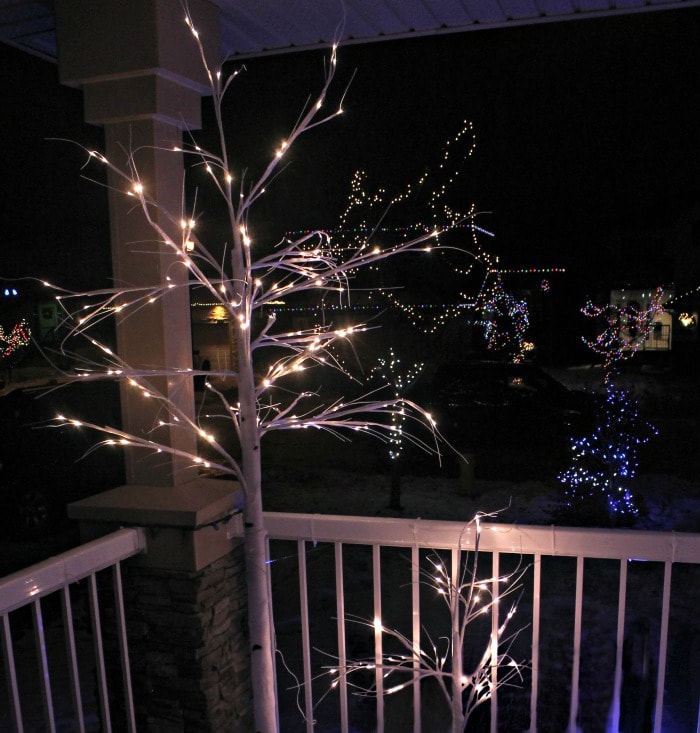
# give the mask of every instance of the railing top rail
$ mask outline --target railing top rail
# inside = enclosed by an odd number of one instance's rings
[[[0,613],[6,613],[20,607],[37,598],[48,594],[134,555],[138,554],[146,549],[146,538],[145,531],[139,527],[119,530],[0,579]]]
[[[480,550],[489,552],[584,557],[590,558],[671,562],[700,563],[700,534],[623,529],[597,529],[504,524],[481,521]],[[446,549],[461,548],[466,550],[473,549],[476,529],[473,523],[432,520],[265,512],[265,527],[270,538],[294,540],[303,538],[320,542],[341,542],[345,543]]]

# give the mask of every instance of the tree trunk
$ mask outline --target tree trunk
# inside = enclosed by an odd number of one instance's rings
[[[402,473],[399,459],[394,459],[391,461],[390,484],[390,495],[389,508],[398,511],[402,510],[401,501],[401,475]]]
[[[249,492],[244,510],[245,528],[245,547],[251,663],[251,677],[253,693],[255,728],[256,733],[274,733],[278,732],[275,680],[271,606],[268,591],[268,569],[266,554],[266,539],[263,524],[262,504],[258,487],[257,491]]]
[[[251,675],[256,733],[274,733],[278,732],[275,680],[274,638],[272,631],[271,601],[269,591],[266,537],[263,522],[263,511],[261,481],[260,443],[256,419],[254,397],[244,397],[238,389],[241,400],[241,439],[245,485],[244,496],[245,547],[251,662]],[[244,406],[244,399],[249,403]]]
[[[239,435],[240,441],[244,499],[244,533],[251,662],[251,677],[255,726],[255,733],[278,733],[275,675],[275,653],[270,594],[269,589],[266,538],[263,522],[261,455],[254,370],[250,337],[250,331],[247,326],[251,317],[250,273],[247,269],[240,229],[237,221],[233,228],[234,242],[232,257],[236,297],[241,307],[241,327],[238,333],[239,354],[238,359]]]
[[[450,578],[450,591],[451,595],[450,604],[452,627],[451,632],[451,643],[452,651],[451,655],[452,671],[451,675],[452,733],[464,733],[465,723],[462,689],[463,668],[462,647],[462,627],[460,615],[460,594],[458,590],[459,578],[459,570],[454,568],[452,574],[456,576]]]

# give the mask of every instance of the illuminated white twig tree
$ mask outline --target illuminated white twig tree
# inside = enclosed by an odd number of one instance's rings
[[[377,685],[365,683],[368,671],[382,678],[383,695],[391,695],[427,679],[434,679],[450,711],[452,733],[463,733],[470,718],[478,706],[491,699],[496,688],[521,683],[526,662],[516,660],[511,654],[513,643],[522,629],[511,632],[507,630],[517,609],[517,599],[513,599],[507,611],[501,606],[506,599],[520,593],[527,566],[520,565],[510,573],[480,577],[479,550],[482,514],[478,514],[465,528],[465,533],[474,532],[474,548],[471,554],[461,547],[454,551],[451,568],[438,553],[428,558],[427,567],[420,570],[421,583],[433,589],[443,599],[448,615],[448,631],[433,639],[424,627],[423,633],[427,643],[420,645],[410,636],[387,626],[378,618],[373,621],[352,617],[348,619],[397,643],[403,652],[383,652],[379,661],[374,658],[350,660],[341,668],[334,666],[329,669],[334,687],[342,676],[360,696],[377,696]],[[482,634],[475,630],[478,619],[495,616],[490,633]],[[470,665],[466,657],[478,660]]]
[[[365,237],[337,248],[324,231],[309,232],[295,239],[285,238],[274,246],[256,241],[249,225],[252,208],[279,174],[288,151],[302,135],[342,113],[340,107],[326,113],[327,99],[336,67],[336,48],[332,49],[325,78],[318,95],[306,106],[257,179],[249,179],[244,167],[230,160],[221,104],[238,71],[227,77],[209,69],[198,33],[187,18],[210,81],[220,152],[200,149],[194,142],[174,151],[188,156],[205,172],[223,207],[226,224],[224,255],[221,242],[205,244],[197,235],[198,210],[166,211],[141,178],[133,150],[124,169],[98,152],[88,150],[89,162],[107,169],[117,191],[132,198],[135,216],[139,210],[152,229],[157,246],[188,271],[189,282],[177,279],[150,287],[119,287],[86,293],[56,292],[71,325],[71,334],[87,336],[102,355],[84,368],[81,379],[119,379],[159,407],[159,416],[151,434],[135,435],[110,426],[88,425],[106,435],[104,443],[168,453],[238,479],[244,496],[245,553],[248,591],[252,677],[256,731],[270,733],[277,728],[274,682],[274,644],[268,589],[262,491],[261,439],[272,431],[304,428],[325,430],[335,434],[344,430],[359,431],[387,440],[398,430],[390,415],[400,413],[404,419],[425,422],[437,437],[430,415],[400,396],[378,401],[372,394],[326,402],[314,391],[294,392],[288,377],[312,367],[327,366],[345,371],[332,346],[367,328],[366,324],[338,327],[331,323],[300,330],[289,330],[279,323],[270,305],[308,292],[349,304],[350,281],[356,272],[402,253],[429,251],[441,247],[441,232],[455,226],[464,217],[445,204],[440,215],[436,203],[446,195],[444,188],[433,201],[434,229],[422,228],[397,242],[372,243]],[[176,287],[201,286],[235,324],[237,363],[231,370],[185,370],[187,374],[206,376],[209,393],[219,398],[222,412],[236,436],[238,450],[233,452],[183,409],[156,388],[157,378],[183,377],[183,370],[164,364],[135,369],[93,336],[91,329],[116,312],[120,319],[134,317]],[[158,439],[159,426],[194,433],[205,455],[191,454]],[[403,436],[427,450],[437,450],[437,444],[404,431]],[[236,397],[216,386],[218,377],[236,381]],[[81,424],[75,416],[60,416],[59,421]]]

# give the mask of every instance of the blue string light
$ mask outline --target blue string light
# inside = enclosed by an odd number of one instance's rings
[[[658,433],[657,429],[640,417],[637,402],[627,390],[619,389],[609,384],[606,389],[605,401],[597,409],[596,425],[591,434],[578,438],[571,438],[570,445],[573,456],[572,465],[556,477],[564,486],[564,493],[570,506],[594,500],[603,499],[611,515],[637,516],[640,509],[628,483],[635,477],[638,466],[637,455],[638,448]]]

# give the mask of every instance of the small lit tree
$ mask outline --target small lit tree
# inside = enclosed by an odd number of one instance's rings
[[[571,439],[572,462],[570,466],[557,477],[563,485],[568,503],[572,506],[602,502],[605,510],[612,516],[633,517],[639,513],[639,505],[628,483],[636,476],[638,448],[658,433],[653,426],[641,418],[637,402],[627,390],[615,388],[609,384],[606,388],[604,401],[597,408],[595,426],[589,435]]]
[[[371,374],[381,380],[384,386],[390,390],[393,398],[399,400],[406,396],[406,390],[413,384],[424,368],[424,363],[417,363],[405,369],[400,359],[395,353],[392,346],[387,357],[380,357]],[[407,416],[404,411],[393,411],[391,415],[391,432],[389,436],[389,445],[388,454],[390,462],[390,479],[391,483],[389,508],[401,511],[401,479],[402,463],[404,456],[404,432]]]
[[[371,621],[360,618],[350,619],[381,638],[383,651],[383,638],[397,643],[402,652],[382,652],[380,658],[372,658],[348,660],[342,667],[332,666],[329,670],[334,688],[343,677],[359,696],[377,696],[379,688],[387,696],[428,679],[435,680],[450,712],[452,733],[464,733],[469,720],[478,706],[491,699],[497,688],[521,683],[526,662],[516,660],[511,654],[513,643],[521,630],[509,630],[510,623],[517,610],[517,599],[527,567],[520,565],[514,571],[500,575],[480,575],[479,552],[482,514],[478,514],[465,527],[463,535],[473,534],[474,550],[470,553],[460,545],[452,554],[450,567],[439,554],[427,558],[427,567],[420,569],[421,583],[433,589],[444,602],[448,620],[441,628],[450,628],[437,639],[432,639],[424,628],[427,643],[423,644],[397,629],[386,626],[380,617]],[[480,634],[475,629],[478,619],[494,617],[490,633]],[[505,615],[500,613],[509,597],[514,597]],[[367,671],[375,673],[373,683],[367,683]],[[469,665],[467,656],[478,661]]]
[[[25,319],[15,324],[9,334],[6,334],[1,324],[0,327],[0,363],[4,369],[7,369],[9,375],[11,371],[22,359],[24,348],[30,343],[31,337],[31,331]]]
[[[176,148],[176,153],[188,155],[204,170],[222,205],[227,226],[225,251],[200,240],[195,229],[199,211],[165,211],[143,183],[133,155],[124,169],[97,151],[88,151],[89,161],[111,171],[112,180],[121,181],[120,192],[131,198],[152,229],[159,247],[173,254],[189,272],[189,285],[200,285],[236,324],[237,367],[233,370],[192,371],[192,376],[206,374],[209,393],[216,397],[237,439],[240,458],[232,454],[216,437],[154,386],[155,378],[183,373],[167,364],[136,370],[91,335],[91,329],[117,310],[120,318],[127,318],[165,296],[176,284],[168,282],[142,288],[119,287],[86,293],[59,292],[58,299],[73,324],[72,334],[84,335],[101,351],[100,362],[89,363],[78,379],[120,379],[147,399],[159,403],[159,424],[193,432],[206,448],[206,456],[186,454],[151,435],[132,435],[110,426],[88,425],[106,435],[105,443],[171,453],[239,480],[244,498],[245,546],[256,731],[271,733],[276,729],[274,655],[261,480],[261,440],[270,432],[285,429],[317,428],[335,433],[348,429],[391,440],[398,432],[427,451],[438,447],[399,427],[392,416],[427,423],[437,436],[431,417],[416,405],[395,394],[382,401],[368,395],[325,402],[316,391],[295,391],[291,380],[304,370],[325,365],[348,373],[333,348],[368,327],[362,323],[338,326],[330,322],[300,330],[286,330],[269,307],[273,302],[310,293],[346,304],[350,303],[350,282],[356,273],[402,253],[423,253],[442,248],[442,234],[466,218],[446,203],[447,189],[442,185],[430,200],[432,227],[421,225],[394,241],[384,236],[381,243],[370,242],[369,236],[360,236],[338,248],[326,231],[315,231],[284,239],[275,246],[256,241],[250,217],[255,204],[277,178],[290,149],[302,135],[342,113],[341,106],[325,113],[336,66],[336,47],[331,50],[326,76],[319,94],[306,107],[256,180],[230,160],[223,121],[222,102],[238,71],[226,78],[208,67],[199,36],[187,18],[211,84],[220,151],[202,150],[195,143]],[[236,380],[237,394],[233,400],[217,385],[217,377]],[[384,199],[383,208],[409,201],[413,190],[410,186],[393,199]],[[180,232],[175,236],[162,223],[166,219]],[[79,420],[66,415],[58,421],[79,424]],[[458,170],[463,159],[452,157],[451,164]]]
[[[570,438],[572,464],[557,476],[570,507],[600,504],[610,517],[635,517],[639,511],[638,503],[628,483],[636,476],[638,448],[658,433],[651,424],[641,418],[637,401],[629,391],[617,387],[613,380],[620,362],[633,356],[648,337],[654,321],[663,309],[661,305],[662,291],[657,289],[646,308],[629,305],[594,306],[589,300],[582,312],[589,317],[604,317],[604,326],[597,338],[586,342],[593,351],[604,356],[603,375],[604,400],[596,406],[595,424],[590,435]]]
[[[525,334],[529,326],[529,318],[527,302],[517,300],[514,295],[504,289],[500,273],[497,273],[495,282],[481,309],[481,318],[488,350],[502,354],[515,363],[523,361],[529,345],[525,340]]]

